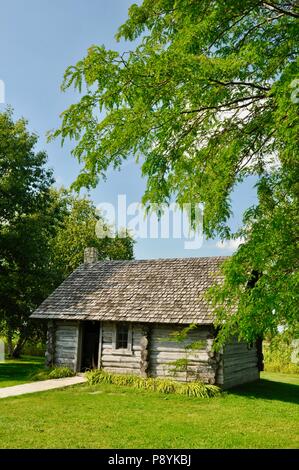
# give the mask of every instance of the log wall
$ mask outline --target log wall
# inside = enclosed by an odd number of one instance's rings
[[[235,339],[224,347],[223,356],[223,388],[227,389],[234,386],[254,381],[259,379],[258,355],[256,345],[250,346],[243,342],[238,342]]]
[[[115,349],[115,322],[101,322],[99,349],[99,366],[105,370],[117,373],[131,373],[143,376],[162,377],[173,378],[180,381],[200,380],[206,383],[217,384],[225,389],[248,382],[259,380],[258,356],[256,346],[250,347],[245,343],[240,343],[234,340],[225,346],[219,354],[213,351],[214,332],[212,327],[206,326],[199,327],[189,332],[188,337],[184,342],[170,341],[171,333],[179,331],[182,326],[176,325],[131,323],[130,327],[131,347],[127,350]],[[67,366],[76,371],[80,369],[81,341],[81,333],[80,322],[64,321],[49,322],[48,329],[48,340],[46,357],[48,365]],[[202,342],[197,350],[187,350],[185,346],[198,341]],[[187,366],[178,368],[172,363],[178,360],[187,360]]]
[[[165,377],[174,378],[179,381],[185,381],[200,380],[206,383],[214,384],[216,379],[217,359],[218,359],[212,351],[213,335],[212,329],[208,327],[199,327],[189,332],[187,339],[182,342],[175,341],[171,341],[171,333],[179,331],[182,327],[178,325],[170,325],[156,324],[151,328],[150,343],[150,375],[154,377]],[[201,342],[198,350],[186,350],[186,346],[199,341]],[[182,360],[186,362],[180,367],[176,367],[172,362]]]
[[[102,322],[102,336],[101,340],[102,344],[101,357],[101,362],[100,366],[105,370],[117,373],[134,373],[138,375],[146,376],[148,367],[147,356],[147,350],[148,342],[147,335],[148,333],[146,325],[135,323],[131,324],[132,345],[131,350],[127,350],[115,349],[113,337],[115,334],[115,323],[111,322]]]
[[[78,369],[78,361],[79,339],[79,322],[63,321],[56,321],[55,324],[55,344],[54,363],[58,366],[66,366],[70,368],[75,371]]]

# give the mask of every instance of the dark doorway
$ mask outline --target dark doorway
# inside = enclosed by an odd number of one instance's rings
[[[100,327],[98,322],[86,321],[82,323],[82,342],[81,365],[81,371],[84,371],[88,369],[93,369],[98,367],[98,361],[99,339]]]

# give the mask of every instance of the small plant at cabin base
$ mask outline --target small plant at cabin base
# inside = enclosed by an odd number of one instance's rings
[[[74,371],[73,371],[68,367],[63,366],[59,367],[54,367],[49,369],[45,369],[37,372],[33,374],[30,376],[30,380],[34,381],[38,381],[51,379],[55,379],[68,377],[72,377],[76,375]]]
[[[147,379],[136,375],[126,374],[115,374],[98,369],[96,370],[88,371],[85,375],[88,381],[89,385],[107,384],[111,384],[125,386],[131,386],[138,389],[142,389],[150,391],[155,391],[166,394],[174,394],[185,395],[190,397],[209,398],[221,395],[221,389],[214,385],[207,385],[200,382],[195,382],[181,383],[173,380],[148,377]]]
[[[76,375],[74,371],[67,367],[55,367],[49,372],[49,376],[48,374],[49,379],[63,378],[66,377],[72,377]]]
[[[28,378],[30,382],[31,381],[37,381],[48,380],[49,378],[49,370],[44,369],[36,372],[31,373]]]

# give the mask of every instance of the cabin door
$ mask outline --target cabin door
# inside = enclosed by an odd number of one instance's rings
[[[83,321],[82,324],[82,339],[81,362],[81,371],[85,371],[91,369],[98,368],[99,339],[100,333],[100,322],[92,321]]]

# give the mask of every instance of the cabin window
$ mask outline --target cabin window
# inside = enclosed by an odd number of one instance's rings
[[[115,349],[128,349],[129,343],[129,325],[127,324],[118,324],[116,327]]]

